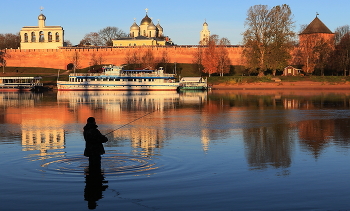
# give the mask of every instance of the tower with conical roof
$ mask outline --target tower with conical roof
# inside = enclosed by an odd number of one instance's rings
[[[209,41],[210,33],[210,31],[208,29],[208,25],[206,21],[203,23],[203,27],[200,33],[200,44],[203,45],[207,45]]]
[[[317,14],[315,18],[299,35],[299,49],[301,53],[301,58],[303,67],[302,68],[304,72],[309,73],[315,72],[314,71],[317,63],[319,55],[315,51],[315,46],[321,46],[326,47],[331,49],[334,48],[334,40],[335,34],[319,19]]]

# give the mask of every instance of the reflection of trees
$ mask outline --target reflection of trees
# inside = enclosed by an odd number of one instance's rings
[[[334,126],[335,130],[334,139],[336,140],[336,144],[342,146],[349,148],[350,144],[350,139],[349,141],[350,133],[349,127],[350,123],[350,119],[348,118],[344,119],[338,119],[334,120]]]
[[[291,140],[289,140],[288,128],[284,127],[281,127],[279,122],[276,122],[275,126],[269,127],[254,128],[248,129],[244,129],[243,132],[244,142],[246,146],[246,152],[249,165],[253,168],[262,169],[272,166],[276,168],[286,168],[290,166],[291,162]]]
[[[303,121],[299,123],[298,122],[299,134],[299,139],[300,137],[302,147],[311,151],[315,157],[316,158],[318,157],[322,150],[324,150],[328,145],[330,141],[330,137],[334,134],[334,120],[306,120],[308,121]]]

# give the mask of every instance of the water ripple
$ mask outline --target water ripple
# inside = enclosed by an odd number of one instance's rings
[[[150,174],[149,170],[150,171],[154,170],[159,168],[151,159],[146,157],[117,154],[110,153],[103,155],[101,163],[101,168],[104,174],[113,175],[138,175],[142,173],[146,173]],[[70,157],[51,161],[41,164],[42,169],[41,167],[40,171],[47,172],[55,172],[61,174],[80,174],[84,172],[88,167],[88,158],[81,156],[77,156],[75,157]]]

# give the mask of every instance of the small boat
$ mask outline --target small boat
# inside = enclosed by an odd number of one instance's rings
[[[102,73],[73,73],[69,75],[69,81],[57,81],[57,89],[66,91],[70,90],[81,91],[98,91],[102,90],[107,91],[152,91],[156,90],[165,91],[171,90],[176,91],[179,84],[176,80],[175,74],[170,74],[164,73],[163,67],[156,70],[150,70],[146,69],[140,70],[125,70],[120,66],[109,65],[102,68]]]
[[[36,77],[0,77],[0,90],[3,91],[30,91],[39,89],[43,87],[43,85],[40,80],[43,78],[38,76]]]
[[[180,79],[178,90],[207,90],[208,88],[207,80],[201,77],[184,77]]]

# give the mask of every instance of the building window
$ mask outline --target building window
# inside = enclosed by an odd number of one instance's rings
[[[52,42],[52,33],[50,32],[48,32],[48,42]]]
[[[43,31],[40,31],[39,34],[39,42],[44,42],[45,41],[44,36],[44,35]]]
[[[56,32],[55,37],[56,42],[59,42],[60,40],[59,34],[60,33]]]
[[[36,37],[35,32],[32,32],[31,35],[31,42],[36,42]]]
[[[24,42],[28,42],[28,34],[26,32],[24,35]]]

